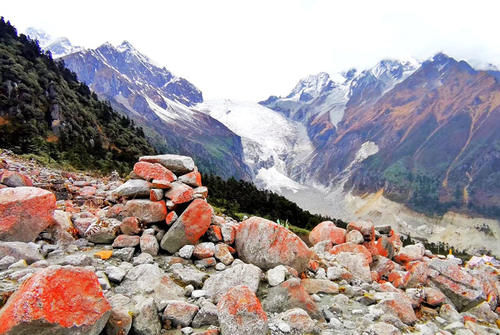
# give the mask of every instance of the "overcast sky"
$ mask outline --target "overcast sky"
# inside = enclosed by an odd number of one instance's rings
[[[43,29],[54,36],[66,36],[76,45],[96,47],[106,41],[118,43],[126,39],[142,52],[177,75],[185,77],[202,90],[206,98],[229,98],[256,101],[275,95],[286,95],[301,77],[322,71],[335,72],[354,67],[361,69],[372,66],[382,58],[408,58],[425,59],[440,51],[461,59],[498,65],[500,61],[500,29],[499,24],[500,0],[420,0],[416,1],[396,0],[337,1],[329,0],[217,0],[186,0],[170,1],[130,0],[40,1],[15,0],[1,2],[0,14],[8,19],[22,31],[31,26]]]

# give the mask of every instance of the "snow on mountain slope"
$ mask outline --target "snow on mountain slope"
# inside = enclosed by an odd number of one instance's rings
[[[308,137],[304,126],[297,122],[293,121],[274,111],[257,103],[249,102],[238,102],[227,100],[210,100],[198,105],[198,109],[216,119],[242,138],[244,157],[245,162],[252,170],[254,174],[254,180],[258,186],[276,191],[282,188],[298,191],[302,186],[290,178],[294,170],[304,162],[312,150],[312,145]]]
[[[55,38],[51,36],[51,35],[40,29],[29,27],[25,33],[33,39],[38,39],[40,47],[44,50],[47,50],[51,52],[53,58],[59,58],[67,55],[73,53],[83,50],[83,48],[79,46],[72,45],[69,39],[65,37],[59,37]]]

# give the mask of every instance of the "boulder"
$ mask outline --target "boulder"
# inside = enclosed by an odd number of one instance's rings
[[[131,309],[130,305],[131,299],[122,295],[118,294],[110,297],[109,301],[112,307],[111,314],[105,329],[105,335],[121,335],[128,334],[132,326],[132,316]]]
[[[230,247],[224,243],[220,243],[215,246],[215,258],[221,262],[226,266],[231,264],[234,260],[234,258],[231,253],[229,249]]]
[[[312,294],[322,293],[331,294],[338,294],[339,290],[338,284],[326,279],[301,279],[301,283],[304,287],[307,293]]]
[[[44,258],[40,252],[40,246],[32,242],[27,243],[23,242],[0,242],[0,259],[9,256],[13,258],[15,262],[23,259],[29,264],[42,260]]]
[[[254,264],[265,270],[270,269],[281,264],[290,266],[301,272],[306,271],[309,260],[313,253],[299,237],[287,229],[271,221],[257,217],[253,217],[240,223],[237,229],[235,240],[236,249],[240,258],[245,262]]]
[[[202,186],[201,175],[198,171],[194,171],[181,176],[180,176],[178,180],[183,183],[193,187],[194,188]]]
[[[171,184],[171,188],[165,192],[165,197],[171,200],[175,205],[185,203],[190,201],[193,200],[193,190],[191,187],[180,182],[175,182]]]
[[[0,189],[0,240],[7,241],[15,241],[28,242],[32,241],[45,229],[54,222],[53,213],[56,208],[56,198],[54,194],[48,191],[39,188],[29,187],[10,188]]]
[[[304,334],[313,333],[314,327],[315,327],[315,323],[310,317],[307,312],[300,308],[293,308],[282,313],[277,317],[281,320],[287,323],[290,327],[290,328],[296,332],[300,332],[300,334]]]
[[[160,201],[154,202],[149,200],[141,199],[135,200],[129,200],[126,204],[124,209],[121,215],[128,216],[133,216],[138,218],[142,222],[147,224],[157,222],[164,221],[166,217],[167,213],[166,205],[164,201]]]
[[[139,161],[141,162],[158,163],[162,165],[171,171],[178,175],[182,175],[190,172],[195,169],[195,165],[193,159],[190,157],[186,156],[167,154],[163,154],[165,155],[147,156],[140,157]]]
[[[193,256],[198,259],[213,257],[215,253],[215,247],[214,243],[210,242],[203,242],[196,245],[193,252]]]
[[[330,240],[334,244],[341,244],[345,242],[346,229],[341,228],[337,227],[332,221],[324,221],[315,226],[309,235],[309,241],[314,245],[319,242],[326,240]]]
[[[268,282],[270,286],[276,286],[280,284],[285,281],[286,273],[287,275],[288,271],[286,267],[282,265],[278,265],[278,266],[268,270],[266,274],[266,277]]]
[[[398,254],[394,257],[394,260],[399,263],[403,264],[414,261],[418,261],[422,260],[425,252],[425,247],[421,244],[416,244],[414,245],[408,245],[402,248],[401,249]]]
[[[198,306],[181,301],[170,301],[165,309],[163,313],[163,321],[170,321],[173,327],[181,326],[182,327],[186,327],[190,325],[199,308]]]
[[[196,288],[199,288],[203,286],[203,282],[210,276],[205,272],[203,272],[191,266],[183,266],[180,264],[176,264],[171,266],[172,274],[173,278],[185,285],[192,285]]]
[[[260,302],[253,291],[247,287],[241,285],[232,288],[222,296],[217,306],[218,316],[222,335],[246,335],[250,334],[257,335],[266,335],[268,332],[268,321],[267,316],[262,307]]]
[[[367,282],[371,282],[372,278],[370,268],[368,263],[366,259],[363,254],[359,253],[346,252],[342,252],[336,255],[336,261],[346,268],[352,275],[354,279],[358,279]]]
[[[136,175],[148,181],[157,180],[163,180],[171,182],[177,179],[173,172],[168,169],[162,165],[158,163],[141,162],[137,162],[134,166],[133,170]]]
[[[364,238],[362,234],[357,230],[352,230],[348,232],[347,231],[345,238],[346,242],[349,242],[357,244],[361,244],[364,242]]]
[[[347,231],[358,230],[363,236],[365,240],[369,241],[374,239],[375,235],[375,228],[373,223],[368,221],[359,221],[357,222],[350,222],[347,226]]]
[[[29,187],[33,186],[33,184],[30,178],[18,172],[6,170],[2,170],[4,171],[0,174],[0,184],[3,184],[9,187],[21,187],[25,186]]]
[[[219,322],[217,312],[217,308],[211,301],[206,301],[201,304],[201,307],[198,312],[194,318],[192,322],[192,327],[199,328],[203,326],[210,325],[218,326]]]
[[[184,246],[189,244],[192,245],[196,244],[201,236],[206,232],[210,224],[213,213],[212,207],[206,202],[202,200],[197,199],[192,202],[174,223],[162,239],[160,244],[161,248],[171,253],[174,253]]]
[[[134,235],[140,233],[140,229],[141,231],[139,220],[135,217],[127,217],[122,220],[122,221],[120,225],[120,229],[123,234],[130,235]]]
[[[296,308],[304,309],[311,317],[318,319],[322,317],[319,308],[301,283],[300,279],[293,278],[284,282],[278,286],[272,287],[270,288],[266,297],[263,302],[264,309],[269,312],[283,312],[289,309]]]
[[[394,316],[401,320],[404,323],[408,325],[412,325],[416,323],[417,319],[410,300],[407,296],[401,293],[387,293],[386,297],[382,301],[377,304],[377,307],[386,313]]]
[[[126,182],[117,188],[112,191],[112,195],[116,197],[121,197],[119,196],[128,197],[149,197],[150,193],[151,184],[145,180],[139,179],[131,179]]]
[[[112,247],[114,248],[135,247],[140,244],[140,237],[138,236],[124,235],[118,235],[113,242]]]
[[[232,288],[239,285],[244,285],[253,292],[257,292],[257,291],[262,273],[261,269],[251,264],[239,263],[241,264],[236,264],[225,270],[211,275],[205,282],[202,289],[207,292],[207,296],[211,298],[215,301],[219,301],[220,297],[230,290]]]
[[[140,296],[137,299],[138,301],[136,305],[136,312],[134,315],[132,326],[133,334],[142,335],[153,335],[160,334],[162,327],[155,302],[152,298],[148,298]]]
[[[95,273],[87,269],[68,267],[53,267],[39,271],[27,280],[11,297],[0,311],[0,334],[37,334],[41,335],[64,334],[84,334],[99,335],[106,325],[111,312],[111,306],[104,296]]]
[[[153,256],[154,256],[158,255],[159,249],[159,245],[158,241],[154,235],[147,234],[143,234],[140,238],[140,248],[142,253],[147,253]]]
[[[487,298],[484,293],[480,282],[453,262],[448,260],[433,259],[429,264],[430,268],[439,272],[439,275],[433,277],[432,281],[453,303],[460,312],[465,311],[477,305]]]
[[[373,260],[372,258],[372,254],[370,252],[365,246],[352,243],[345,243],[343,244],[334,246],[331,250],[330,248],[330,254],[338,254],[344,252],[355,253],[363,255],[363,256],[368,264],[371,264]]]

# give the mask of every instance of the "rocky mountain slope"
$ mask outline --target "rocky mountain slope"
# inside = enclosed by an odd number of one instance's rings
[[[193,155],[204,173],[217,173],[226,178],[232,176],[244,179],[250,179],[250,173],[243,161],[241,139],[221,123],[204,113],[198,111],[192,107],[203,100],[201,91],[185,79],[175,76],[164,67],[157,66],[151,60],[136,49],[129,42],[125,41],[116,47],[107,42],[94,50],[88,49],[62,57],[67,67],[77,74],[79,78],[101,97],[110,100],[113,106],[145,127],[147,136],[158,150]]]
[[[255,335],[344,334],[498,334],[500,282],[499,277],[500,263],[493,257],[473,257],[464,265],[462,260],[453,256],[435,255],[420,244],[405,245],[390,226],[376,226],[364,221],[352,222],[344,230],[327,221],[318,224],[307,237],[311,247],[286,228],[263,218],[252,217],[241,222],[217,215],[205,199],[208,193],[191,158],[177,155],[144,156],[135,164],[131,176],[125,183],[115,176],[97,178],[83,174],[51,169],[0,151],[0,334],[49,334],[54,332],[116,335],[137,334]]]
[[[68,163],[77,168],[91,168],[106,171],[116,169],[125,172],[141,153],[155,153],[144,137],[143,131],[128,118],[115,112],[110,105],[98,100],[97,96],[90,91],[87,85],[78,81],[73,73],[41,51],[37,43],[22,34],[18,35],[14,27],[1,18],[0,26],[0,147],[9,148],[17,153],[38,155],[49,161],[54,160],[61,164]]]
[[[26,28],[25,34],[34,40],[38,40],[40,47],[44,50],[50,51],[53,58],[59,58],[66,55],[83,50],[83,47],[78,46],[74,46],[67,37],[59,37],[55,38],[46,32],[42,30],[32,27]]]

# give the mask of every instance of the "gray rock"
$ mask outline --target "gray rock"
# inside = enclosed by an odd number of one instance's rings
[[[6,256],[11,256],[17,261],[23,259],[29,264],[44,259],[40,252],[40,246],[32,242],[27,243],[23,242],[0,242],[0,259],[2,259]]]
[[[163,320],[171,322],[172,326],[177,327],[177,326],[186,327],[190,325],[199,308],[198,306],[182,301],[170,301],[166,307],[163,313]]]
[[[131,247],[127,247],[129,248],[125,248],[113,250],[113,254],[112,257],[114,257],[126,262],[130,262],[132,259],[133,255],[135,251],[135,248]]]
[[[226,269],[226,265],[223,263],[217,263],[215,267],[216,270],[218,271],[222,271]]]
[[[78,253],[80,254],[67,255],[69,256],[64,257],[61,263],[62,265],[83,266],[87,266],[92,265],[92,263],[93,259],[87,255],[86,254],[82,254]]]
[[[352,230],[346,233],[346,242],[351,242],[356,244],[360,244],[364,242],[364,238],[362,234],[357,230]]]
[[[22,259],[12,264],[8,267],[9,270],[14,269],[19,269],[26,268],[28,265],[25,260]]]
[[[256,292],[258,288],[262,271],[257,266],[250,264],[237,264],[225,270],[211,275],[205,282],[202,289],[207,292],[207,296],[213,298],[217,303],[223,294],[233,287],[240,285],[246,285],[251,291]]]
[[[8,267],[16,262],[16,258],[12,256],[4,256],[4,257],[0,259],[0,270],[3,270],[8,268]]]
[[[293,331],[294,330],[298,331],[302,334],[307,333],[312,333],[315,327],[315,323],[309,316],[306,311],[300,308],[293,308],[282,313],[277,317],[281,320],[287,323]]]
[[[133,265],[148,264],[154,263],[154,257],[147,253],[142,253],[136,257],[134,257],[132,262]]]
[[[192,327],[199,328],[203,326],[211,325],[218,326],[219,322],[217,312],[217,307],[212,303],[208,301],[202,302],[202,304],[200,309],[194,318],[192,322]]]
[[[99,223],[94,223],[89,226],[86,231],[84,237],[89,241],[94,243],[107,244],[111,244],[118,234],[120,230],[120,226],[121,222],[115,219],[107,219]]]
[[[136,314],[133,319],[132,328],[134,334],[141,335],[156,335],[160,334],[162,326],[157,310],[154,300],[152,298],[148,298],[140,297],[138,302],[136,306]]]
[[[154,256],[158,255],[159,249],[159,244],[155,236],[147,234],[143,234],[140,239],[140,248],[142,253],[146,253],[151,255]]]
[[[108,266],[105,271],[110,281],[114,282],[115,283],[119,283],[122,281],[126,274],[126,271],[123,269],[119,267],[115,266]]]
[[[128,197],[148,197],[149,199],[151,184],[145,180],[139,179],[131,179],[112,191],[112,195],[117,197],[121,196]]]
[[[185,174],[194,170],[195,166],[193,159],[190,157],[186,156],[167,154],[163,154],[165,155],[147,156],[140,157],[139,161],[154,163],[159,163],[176,174],[181,175]]]
[[[186,259],[190,259],[192,256],[195,246],[193,245],[186,245],[179,249],[179,256]]]
[[[377,322],[369,326],[367,330],[373,332],[377,335],[400,335],[401,333],[399,329],[392,325],[384,322]]]
[[[350,272],[354,277],[354,278],[362,280],[366,282],[370,282],[372,280],[371,275],[370,268],[366,261],[365,257],[363,254],[344,252],[342,252],[336,255],[336,260]]]
[[[208,274],[197,269],[191,266],[181,266],[173,269],[172,272],[172,276],[176,279],[187,285],[191,284],[195,287],[202,287],[204,282],[209,276]]]
[[[105,329],[105,335],[113,335],[128,334],[132,326],[132,318],[133,310],[130,298],[124,296],[119,294],[117,294],[107,298],[112,307],[111,314]]]
[[[285,277],[288,271],[286,267],[282,265],[279,265],[271,269],[266,272],[266,276],[268,283],[272,286],[276,286],[280,284],[285,281]]]

